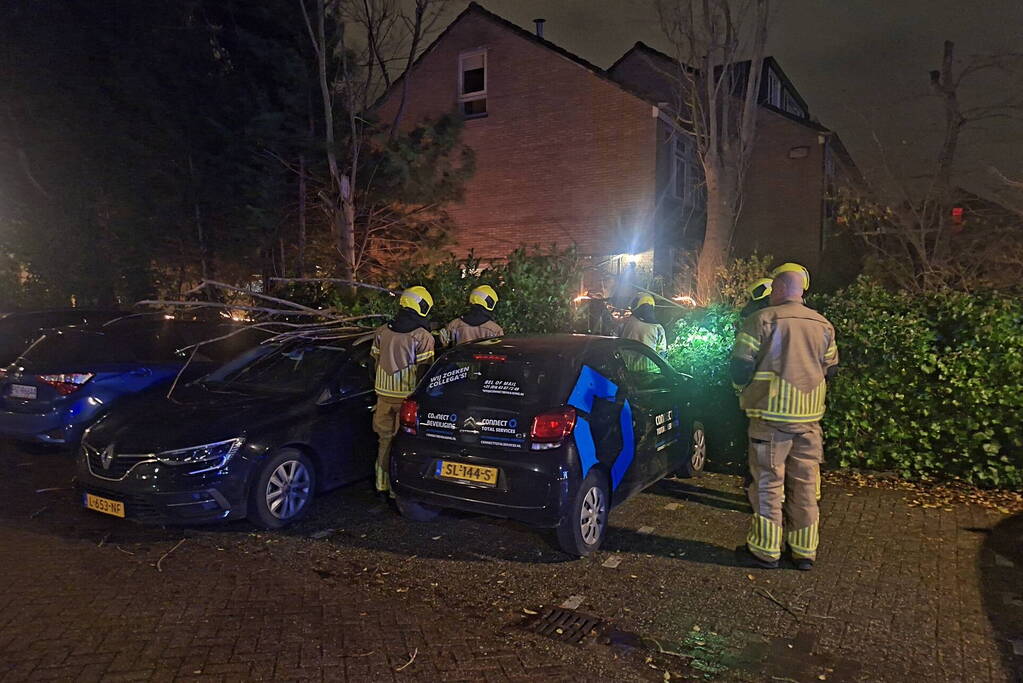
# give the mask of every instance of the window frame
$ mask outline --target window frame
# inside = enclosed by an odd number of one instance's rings
[[[672,157],[671,188],[672,198],[684,203],[697,204],[699,196],[698,181],[700,174],[695,148],[692,141],[685,138],[683,133],[675,132],[672,136]],[[685,182],[683,191],[679,192],[679,170],[684,170]]]
[[[766,96],[767,103],[779,109],[782,109],[784,85],[780,75],[774,69],[769,67],[767,70],[767,91]]]
[[[486,117],[489,112],[487,108],[489,72],[488,65],[488,48],[475,48],[459,52],[458,59],[457,94],[460,113],[462,117],[468,119]],[[465,63],[468,59],[478,56],[482,58],[483,72],[483,90],[470,93],[464,93],[464,77],[466,72]],[[480,101],[484,102],[484,112],[470,114],[465,113],[465,105],[470,102]]]

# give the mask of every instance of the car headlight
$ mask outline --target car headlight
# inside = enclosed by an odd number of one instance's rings
[[[201,469],[189,472],[191,474],[217,469],[225,465],[231,459],[244,443],[244,438],[239,437],[232,439],[186,448],[157,453],[155,457],[163,464],[175,466],[186,465],[202,465]]]

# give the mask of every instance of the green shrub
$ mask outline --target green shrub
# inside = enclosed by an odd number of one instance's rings
[[[809,303],[826,315],[836,328],[840,353],[840,374],[829,384],[827,412],[823,421],[826,438],[826,456],[829,464],[895,471],[905,478],[957,479],[982,487],[1023,488],[1023,315],[1023,303],[1009,295],[941,292],[925,296],[891,292],[870,281],[862,280],[835,295],[814,297]],[[729,388],[728,363],[738,315],[726,307],[717,306],[690,312],[675,324],[676,339],[669,348],[668,361],[678,370],[693,376],[718,433],[710,432],[720,444],[716,456],[742,458],[742,421],[736,418],[737,400]]]
[[[951,478],[986,487],[1023,488],[1023,429],[1020,419],[1023,397],[1023,307],[1018,300],[1005,295],[941,292],[923,296],[890,293],[877,285],[863,280],[844,291],[819,300],[823,312],[837,328],[842,370],[829,389],[828,410],[824,422],[829,454],[841,465],[895,470],[907,478]]]

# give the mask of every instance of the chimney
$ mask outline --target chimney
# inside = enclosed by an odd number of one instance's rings
[[[542,39],[544,38],[544,27],[545,19],[541,18],[536,18],[538,19],[534,19],[536,36]]]

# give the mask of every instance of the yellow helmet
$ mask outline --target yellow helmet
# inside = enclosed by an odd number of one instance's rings
[[[470,292],[469,299],[469,304],[478,304],[489,311],[493,311],[499,299],[495,290],[490,285],[478,285]]]
[[[648,304],[652,306],[656,306],[654,297],[650,294],[646,292],[640,292],[632,302],[631,309],[635,310],[641,306]]]
[[[414,286],[406,289],[402,292],[399,298],[399,306],[411,309],[423,318],[428,315],[434,304],[433,297],[425,287],[421,286]]]
[[[772,278],[761,278],[751,283],[747,288],[747,292],[751,300],[758,301],[766,298],[770,296],[772,289],[773,282]]]
[[[776,267],[771,274],[771,278],[775,278],[785,272],[800,272],[803,276],[803,290],[805,291],[809,289],[810,281],[809,271],[803,266],[796,263],[788,262]]]

